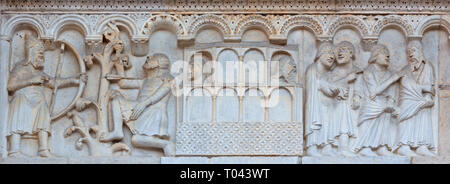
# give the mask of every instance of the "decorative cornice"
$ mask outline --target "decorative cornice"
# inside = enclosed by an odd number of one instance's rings
[[[1,0],[0,5],[1,11],[100,11],[150,12],[171,12],[188,13],[211,12],[228,12],[232,13],[241,12],[247,13],[278,12],[294,13],[303,12],[318,12],[322,13],[329,12],[377,12],[402,12],[409,13],[413,12],[422,14],[423,13],[450,12],[450,1],[444,0],[346,0],[270,0],[154,0],[150,1],[134,0],[47,0],[43,1],[25,0],[21,1],[13,0]]]

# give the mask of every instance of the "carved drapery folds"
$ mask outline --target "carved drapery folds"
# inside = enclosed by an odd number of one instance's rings
[[[433,116],[438,111],[437,96],[440,52],[449,52],[439,48],[450,39],[450,19],[446,16],[411,13],[399,15],[371,14],[271,14],[169,13],[163,10],[184,10],[206,11],[223,3],[201,6],[188,6],[183,2],[168,5],[161,1],[160,5],[151,7],[162,11],[155,13],[144,12],[112,14],[93,13],[31,14],[14,12],[13,2],[8,2],[1,7],[11,11],[1,14],[1,66],[8,69],[8,77],[3,80],[4,86],[2,100],[9,106],[0,108],[7,116],[2,119],[1,136],[5,139],[0,146],[4,157],[37,156],[45,157],[74,155],[85,156],[221,156],[225,155],[254,156],[268,155],[275,156],[412,156],[419,155],[434,156],[438,150],[438,118]],[[295,12],[306,6],[298,1],[274,1],[274,6]],[[348,7],[339,1],[330,6],[324,6],[322,0],[315,9],[327,11],[338,8],[351,10],[367,6]],[[400,9],[411,11],[419,8],[400,3]],[[426,127],[419,124],[420,118],[430,119]],[[240,10],[232,2],[223,9]],[[231,62],[234,66],[230,76],[226,67]],[[26,113],[32,113],[34,118],[20,119]],[[27,45],[27,38],[34,39],[37,44]],[[256,74],[255,82],[248,80],[252,73]],[[29,96],[22,91],[30,91],[37,96]],[[261,7],[262,11],[272,12],[270,8]],[[25,141],[28,149],[19,149]],[[427,130],[416,130],[418,125]],[[179,78],[187,72],[187,78]]]

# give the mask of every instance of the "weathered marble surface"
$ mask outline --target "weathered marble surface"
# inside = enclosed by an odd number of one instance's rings
[[[0,2],[0,163],[240,163],[446,163],[450,154],[450,62],[450,1],[418,1],[413,4],[403,0],[394,5],[385,1],[353,1],[350,5],[345,1],[235,1],[136,1],[123,7],[125,1],[113,0],[107,4],[95,5],[96,1],[70,2],[52,1],[53,5],[8,0]],[[418,83],[416,99],[426,98],[426,111],[403,110],[396,89],[402,90],[401,80],[420,62],[427,62],[428,82],[408,83],[413,86]],[[399,154],[399,111],[412,113],[413,117],[427,117],[427,129],[419,137],[405,136],[416,141],[409,142]],[[329,51],[331,67],[316,79],[308,81],[307,71],[318,62],[320,45],[338,46],[345,42],[348,50]],[[315,106],[322,103],[327,104],[322,116],[328,117],[308,122]],[[330,100],[324,103],[325,97],[312,102],[309,98],[328,90]],[[411,55],[407,50],[409,44],[415,42],[424,48]],[[386,82],[381,81],[386,70],[400,79]],[[304,137],[317,130],[323,139],[308,139]],[[413,152],[432,156],[407,158],[398,155],[413,155]],[[426,147],[418,143],[422,135],[428,135]],[[389,146],[379,146],[385,143],[378,137],[388,137]],[[379,71],[371,62],[387,67]],[[373,132],[369,136],[363,137],[359,132]],[[360,122],[363,112],[370,117]],[[378,75],[369,81],[367,73]],[[366,95],[363,91],[367,86],[371,88]],[[392,105],[384,107],[384,99]],[[373,51],[382,46],[385,51]],[[374,156],[378,155],[396,155],[392,157]],[[310,88],[311,84],[318,84],[317,88]],[[224,66],[234,63],[231,69]],[[345,59],[350,64],[342,66]],[[417,65],[420,73],[424,67]]]
[[[213,158],[203,157],[161,157],[161,164],[300,164],[302,160],[298,157],[211,157]]]
[[[414,158],[406,157],[363,157],[357,156],[359,157],[302,157],[302,164],[411,164],[411,159],[413,159]]]

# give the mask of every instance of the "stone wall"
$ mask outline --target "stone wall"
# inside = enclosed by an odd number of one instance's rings
[[[449,130],[450,66],[448,62],[450,33],[450,2],[442,0],[416,1],[356,1],[229,0],[225,1],[206,0],[190,1],[182,0],[156,1],[89,0],[82,1],[6,1],[0,3],[0,88],[1,92],[0,105],[0,152],[3,159],[0,163],[46,162],[73,163],[69,158],[78,158],[92,164],[92,157],[102,157],[101,164],[119,159],[121,163],[145,161],[155,163],[222,163],[224,157],[240,163],[252,156],[250,163],[447,163],[450,153]],[[411,114],[406,122],[416,121],[424,123],[416,135],[405,130],[400,117],[405,114]],[[327,60],[320,57],[326,53],[332,58],[332,66],[322,72],[311,70]],[[402,134],[411,141],[405,145],[414,153],[400,151]],[[353,57],[348,65],[339,63],[347,52],[339,49],[348,49]],[[404,91],[408,85],[423,89],[411,97]],[[313,132],[328,137],[324,143],[307,137]],[[344,124],[349,127],[339,130],[335,137],[331,136],[332,126]],[[415,75],[415,60],[424,65],[416,65],[421,73],[413,80],[406,80]],[[405,98],[420,101],[405,109]],[[329,118],[321,122],[310,118],[312,114]],[[380,71],[383,77],[378,79],[377,66],[386,66]],[[382,65],[383,59],[380,55],[389,56],[387,65]],[[414,52],[408,50],[414,43],[419,45]],[[330,90],[330,96],[323,96],[321,91]],[[373,73],[375,84],[368,81]],[[389,137],[386,144],[380,137]],[[371,93],[376,89],[383,88],[376,94]],[[377,111],[376,104],[385,109]],[[375,156],[366,153],[370,148]],[[233,62],[231,69],[224,66]],[[373,116],[363,121],[364,115]],[[341,46],[348,41],[351,46]],[[420,113],[423,120],[416,120]]]

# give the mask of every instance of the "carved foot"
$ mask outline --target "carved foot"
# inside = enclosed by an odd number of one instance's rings
[[[359,153],[360,155],[370,157],[374,157],[378,156],[378,155],[374,153],[371,149],[372,148],[363,148]]]
[[[54,155],[50,153],[49,149],[45,149],[45,150],[38,151],[40,152],[38,153],[40,157],[48,158],[49,157],[54,157]]]
[[[326,156],[333,157],[337,155],[333,150],[331,145],[326,145],[322,150],[321,154],[324,156]]]
[[[165,155],[168,157],[175,157],[176,149],[176,145],[174,143],[170,142],[169,142],[164,149]]]
[[[383,156],[387,156],[391,157],[389,156],[394,156],[394,154],[388,150],[385,146],[381,146],[383,147],[378,148],[377,153],[378,155]]]
[[[110,133],[103,133],[100,138],[100,141],[103,142],[107,142],[118,141],[122,140],[124,136],[122,132],[114,132]]]
[[[435,157],[436,155],[436,154],[432,152],[425,146],[419,146],[421,147],[417,148],[416,153],[423,156]]]
[[[309,156],[316,157],[320,157],[322,156],[319,152],[316,146],[311,146],[313,147],[309,147],[307,150],[307,155]]]
[[[8,154],[8,157],[15,158],[23,158],[28,157],[28,156],[24,154],[19,151],[15,152],[12,152]]]
[[[402,156],[414,157],[419,156],[416,153],[411,150],[409,146],[404,146],[406,145],[402,146],[398,149],[398,154]]]

